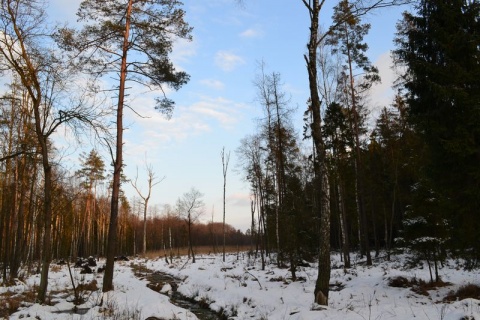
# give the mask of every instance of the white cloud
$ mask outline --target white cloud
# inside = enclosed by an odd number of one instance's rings
[[[380,109],[391,104],[393,100],[394,92],[392,86],[396,78],[395,72],[392,68],[393,62],[389,51],[379,56],[379,58],[373,64],[379,69],[379,74],[381,78],[381,83],[373,86],[371,90],[371,99],[372,103],[376,106],[376,109]],[[375,113],[378,110],[374,110]]]
[[[174,43],[172,52],[171,56],[172,62],[173,60],[175,64],[183,62],[188,62],[190,57],[192,57],[196,55],[197,51],[197,44],[194,39],[191,41],[184,39],[177,38]]]
[[[200,81],[201,84],[214,89],[219,90],[223,89],[225,87],[224,83],[218,80],[212,79],[204,79]]]
[[[196,119],[199,116],[203,117],[206,120],[213,119],[219,122],[222,126],[227,128],[232,126],[239,121],[239,110],[243,109],[243,105],[226,99],[221,97],[214,98],[206,97],[202,97],[201,101],[194,104],[190,107],[191,111],[197,114]]]
[[[245,38],[258,38],[263,36],[264,34],[263,30],[261,30],[261,28],[257,26],[256,27],[250,28],[240,33],[240,37]]]
[[[133,143],[134,154],[142,154],[145,150],[149,150],[168,147],[173,144],[177,144],[194,136],[215,130],[215,126],[219,125],[225,129],[230,129],[241,120],[241,111],[247,107],[245,105],[220,97],[215,98],[206,96],[199,97],[197,101],[189,105],[179,105],[175,108],[172,119],[168,120],[161,114],[154,109],[153,94],[149,93],[144,93],[144,95],[132,101],[131,106],[142,117],[134,116],[130,113],[127,116],[126,125],[130,130],[126,131],[126,137]],[[131,137],[130,132],[136,133]]]
[[[232,206],[249,207],[251,202],[251,198],[250,193],[244,192],[238,192],[228,196],[227,199],[228,203]]]
[[[243,58],[230,52],[226,51],[218,51],[215,56],[215,64],[223,70],[226,71],[230,71],[234,70],[237,66],[244,64],[245,64],[245,62]]]

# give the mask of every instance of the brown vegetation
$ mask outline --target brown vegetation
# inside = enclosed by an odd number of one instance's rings
[[[480,286],[475,284],[467,284],[463,286],[462,286],[454,292],[455,291],[450,291],[448,295],[444,298],[444,301],[448,301],[450,302],[458,300],[463,300],[469,298],[476,299],[480,299]]]
[[[222,248],[219,246],[196,246],[193,248],[196,254],[201,255],[218,253],[222,251]],[[249,250],[251,246],[243,245],[231,245],[225,247],[226,253],[231,253],[244,252]],[[165,256],[165,250],[155,250],[153,251],[147,251],[145,257],[149,259],[153,259]],[[188,247],[178,247],[173,251],[174,257],[180,256],[184,256],[188,254]],[[199,257],[196,259],[200,259],[203,257]]]
[[[415,277],[410,279],[402,276],[398,276],[389,279],[388,285],[391,287],[406,288],[411,288],[412,291],[420,295],[429,296],[428,291],[433,290],[437,288],[447,286],[451,283],[441,281],[437,281],[429,282],[419,279]]]
[[[8,291],[4,293],[0,294],[0,319],[8,319],[10,315],[17,311],[21,304],[26,302],[29,303],[33,303],[35,300],[35,290],[29,290],[21,293],[17,293]]]

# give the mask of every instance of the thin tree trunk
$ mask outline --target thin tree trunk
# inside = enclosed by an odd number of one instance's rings
[[[228,167],[229,160],[230,156],[230,152],[225,155],[225,148],[223,148],[221,154],[222,163],[223,175],[223,206],[223,262],[225,262],[225,254],[226,236],[225,221],[226,223],[225,217],[226,219],[226,178]]]
[[[351,106],[353,118],[353,122],[355,143],[355,164],[356,186],[356,191],[357,209],[360,217],[361,241],[363,243],[367,259],[367,265],[372,265],[372,263],[369,245],[368,228],[366,212],[364,205],[364,196],[365,198],[363,168],[361,158],[359,135],[360,135],[359,128],[359,120],[357,104],[356,105],[355,91],[351,53],[349,44],[348,31],[347,34],[347,55],[349,71],[350,82]]]
[[[43,210],[44,228],[43,242],[42,245],[43,250],[42,261],[41,278],[37,298],[41,303],[45,303],[48,283],[48,276],[51,259],[51,249],[52,245],[51,240],[52,207],[52,198],[51,194],[52,186],[52,170],[48,159],[47,140],[42,134],[38,123],[37,130],[40,134],[37,133],[41,142],[42,161],[44,173],[44,206]],[[39,113],[37,110],[35,113]]]
[[[351,268],[349,250],[350,245],[349,243],[348,224],[348,220],[346,216],[346,212],[344,198],[343,196],[344,192],[343,183],[339,177],[338,180],[338,184],[339,204],[339,208],[340,220],[342,236],[342,249],[344,261],[344,268]]]
[[[144,212],[143,219],[144,217],[143,226],[143,253],[144,257],[146,255],[147,247],[147,216],[148,202],[148,198],[144,200]]]
[[[193,249],[192,238],[192,233],[191,231],[192,223],[190,215],[190,213],[189,212],[188,221],[188,232],[189,252],[191,253],[192,257],[192,263],[195,263],[195,257]]]

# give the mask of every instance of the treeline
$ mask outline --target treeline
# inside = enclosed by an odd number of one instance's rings
[[[175,254],[179,248],[188,248],[188,231],[184,220],[177,217],[160,216],[153,218],[147,220],[147,248],[152,251],[164,251],[168,253],[172,252]],[[218,253],[222,252],[223,240],[223,223],[217,222],[202,223],[198,222],[192,226],[192,237],[194,240],[193,246],[195,251],[195,246],[210,247],[209,251],[212,253]],[[231,247],[236,246],[244,247],[250,244],[250,237],[227,223],[226,227],[226,245]],[[141,230],[137,223],[136,234],[142,234],[143,230]],[[141,244],[138,238],[135,243],[137,248],[141,248]]]
[[[308,101],[304,119],[303,138],[297,136],[293,123],[291,107],[279,73],[266,71],[262,64],[255,82],[258,103],[265,113],[259,121],[258,131],[244,138],[237,152],[245,179],[250,184],[254,200],[251,207],[251,229],[262,257],[272,251],[278,252],[278,265],[289,264],[294,278],[297,263],[318,255],[320,234],[329,234],[331,248],[341,252],[345,268],[351,267],[352,256],[358,254],[372,264],[372,255],[379,256],[383,251],[388,259],[393,250],[404,250],[429,263],[432,278],[438,280],[439,263],[448,255],[464,259],[466,267],[478,266],[480,255],[480,221],[479,217],[480,181],[480,107],[479,16],[480,6],[477,2],[449,1],[419,1],[416,13],[405,13],[398,25],[393,56],[398,75],[395,97],[389,106],[385,106],[377,116],[367,113],[372,109],[371,88],[380,80],[377,69],[367,58],[368,45],[363,40],[370,27],[353,14],[349,1],[340,1],[335,8],[333,18],[336,27],[323,35],[317,55],[318,69],[318,89],[322,113],[320,132],[315,132],[312,100]],[[328,212],[327,219],[318,212]]]

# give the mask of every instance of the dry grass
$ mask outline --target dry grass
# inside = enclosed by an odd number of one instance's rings
[[[428,291],[436,289],[442,287],[450,285],[450,283],[441,281],[435,282],[427,282],[421,279],[414,278],[410,279],[400,276],[396,276],[398,277],[390,278],[388,284],[390,287],[409,288],[414,292],[421,295],[430,296]]]
[[[34,290],[29,290],[19,294],[20,293],[7,292],[0,295],[0,319],[8,319],[10,315],[17,311],[23,302],[27,302],[32,303],[35,301],[36,296]]]
[[[55,272],[53,273],[60,272],[62,270],[62,266],[60,265],[51,264],[50,268],[51,272]]]
[[[222,253],[223,248],[220,246],[216,247],[214,251],[212,246],[198,246],[193,248],[195,254],[198,255],[203,254]],[[144,255],[140,255],[150,259],[154,259],[160,257],[165,257],[165,254],[170,257],[170,252],[168,248],[165,252],[164,250],[149,251]],[[227,254],[228,253],[233,253],[242,252],[250,250],[250,246],[226,246],[225,250]],[[188,247],[183,247],[177,248],[172,249],[172,253],[174,257],[183,256],[188,255]]]
[[[452,291],[444,298],[444,301],[449,301],[449,302],[453,301],[460,300],[460,301],[468,298],[479,299],[480,299],[480,286],[475,284],[466,284],[468,285],[461,286],[456,292]]]
[[[87,283],[82,283],[78,284],[77,289],[79,292],[83,292],[87,291],[89,292],[93,292],[98,290],[98,284],[96,279],[93,279],[93,280]]]

